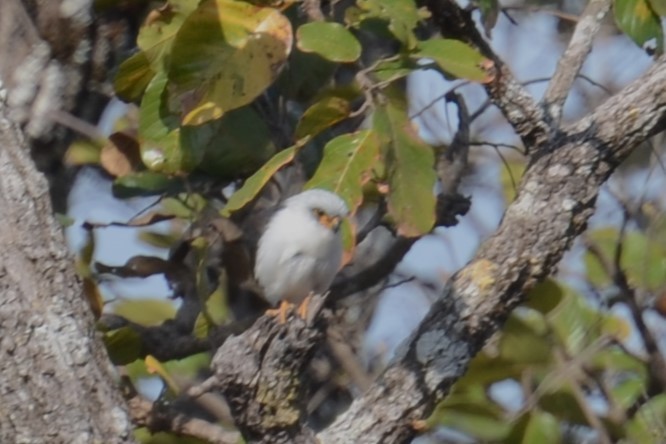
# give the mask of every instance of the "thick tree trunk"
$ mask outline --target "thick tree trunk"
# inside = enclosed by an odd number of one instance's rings
[[[95,334],[92,315],[82,295],[81,286],[73,272],[72,261],[66,250],[62,230],[55,221],[49,199],[46,180],[35,168],[20,130],[7,118],[7,107],[0,101],[0,400],[0,443],[115,443],[132,442],[131,429],[124,403],[114,381],[113,369],[100,340]]]
[[[91,57],[90,0],[60,1],[38,1],[2,0],[0,6],[0,397],[0,443],[121,443],[133,441],[126,407],[114,380],[114,371],[101,341],[96,335],[92,316],[73,270],[71,257],[67,253],[61,228],[54,220],[46,179],[37,171],[29,153],[29,139],[53,140],[52,110],[70,111],[83,88]]]

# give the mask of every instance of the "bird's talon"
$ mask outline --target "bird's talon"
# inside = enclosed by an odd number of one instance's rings
[[[301,303],[298,307],[297,312],[298,316],[303,320],[307,320],[309,306],[312,299],[313,295],[311,292]]]
[[[278,318],[278,323],[281,325],[285,324],[287,319],[287,312],[293,308],[293,304],[285,301],[281,301],[280,306],[275,309],[270,309],[266,310],[265,315]]]

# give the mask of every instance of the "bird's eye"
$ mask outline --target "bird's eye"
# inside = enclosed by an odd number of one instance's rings
[[[316,209],[313,209],[313,213],[318,219],[325,215],[325,212],[322,210],[318,208],[314,208]]]

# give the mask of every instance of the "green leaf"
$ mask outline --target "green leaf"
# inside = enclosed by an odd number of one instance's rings
[[[184,22],[177,35],[173,45],[169,75],[179,96],[183,117],[182,122],[187,125],[198,125],[220,117],[228,111],[249,104],[273,82],[286,61],[292,46],[292,32],[289,20],[276,9],[257,6],[249,3],[233,0],[209,0],[203,2]]]
[[[114,313],[123,317],[134,323],[146,326],[153,326],[162,324],[166,320],[175,318],[176,310],[171,301],[160,299],[123,299],[114,305]]]
[[[67,215],[62,213],[56,212],[54,215],[57,222],[57,223],[62,226],[60,227],[67,228],[73,225],[76,221],[75,219]]]
[[[362,202],[363,196],[363,185],[372,178],[372,170],[380,155],[379,138],[372,130],[364,130],[354,133],[341,135],[332,140],[325,146],[323,158],[313,177],[307,182],[304,188],[320,188],[327,189],[336,193],[344,199],[353,215]]]
[[[655,45],[654,49],[657,54],[663,53],[664,36],[659,17],[652,10],[647,0],[614,0],[614,12],[615,20],[619,28],[625,33],[641,48],[646,49],[645,44],[653,40]]]
[[[414,71],[423,68],[416,61],[406,58],[400,58],[396,60],[383,60],[378,62],[373,69],[372,72],[379,82],[391,82],[406,77]]]
[[[450,39],[432,39],[425,41],[419,42],[418,50],[413,56],[417,58],[431,58],[445,72],[457,78],[461,78],[483,83],[491,82],[492,78],[484,68],[491,65],[491,61],[483,56],[473,48],[461,41]]]
[[[195,379],[200,377],[201,373],[206,371],[210,365],[211,356],[209,352],[201,352],[203,353],[198,353],[179,360],[172,360],[164,363],[164,365],[170,374],[177,374],[181,376],[193,378]]]
[[[646,380],[638,378],[632,377],[620,381],[611,387],[611,394],[617,406],[622,409],[629,409],[642,395],[648,391],[648,385]]]
[[[478,0],[479,7],[481,14],[481,18],[486,36],[491,37],[491,31],[494,27],[497,21],[499,13],[499,0]]]
[[[114,365],[126,365],[138,359],[142,349],[141,339],[138,333],[130,327],[122,327],[122,328],[110,331],[104,333],[102,338],[107,350],[109,357]]]
[[[666,430],[664,417],[666,419],[666,394],[659,394],[642,405],[634,417],[628,422],[627,427],[630,442],[634,443],[649,444],[657,444],[666,442]]]
[[[375,110],[373,128],[380,137],[384,160],[386,166],[389,189],[388,198],[388,213],[394,219],[398,234],[409,237],[420,236],[429,232],[433,227],[435,220],[435,197],[433,192],[436,179],[434,168],[434,154],[432,149],[419,138],[407,115],[407,106],[403,95],[395,90],[387,90],[386,102]]]
[[[513,429],[503,442],[514,444],[531,444],[535,443],[552,444],[557,444],[562,442],[560,424],[559,419],[548,413],[537,410],[533,410],[520,418],[513,427]]]
[[[452,402],[451,397],[437,407],[432,416],[428,419],[428,423],[454,429],[473,437],[478,441],[490,441],[494,442],[503,438],[508,432],[511,426],[503,417],[500,411],[487,399],[483,402],[471,402],[471,400],[466,401],[460,396],[456,396],[456,400]]]
[[[561,442],[561,436],[560,421],[551,414],[544,412],[534,411],[526,428],[523,440],[526,443],[557,444]]]
[[[557,307],[564,297],[564,291],[558,282],[550,278],[548,278],[535,286],[529,293],[527,297],[527,301],[524,305],[530,308],[538,311],[543,314],[547,314]]]
[[[186,126],[181,129],[181,142],[185,151],[200,149],[204,151],[203,158],[199,165],[200,169],[218,177],[228,180],[245,176],[255,171],[269,159],[275,152],[276,148],[272,141],[270,131],[264,120],[251,107],[244,107],[225,114],[222,118],[197,126]]]
[[[279,152],[275,155],[255,173],[246,180],[242,187],[233,194],[221,212],[222,216],[228,217],[233,213],[241,209],[255,198],[275,173],[285,165],[293,161],[295,154],[296,156],[298,146],[293,146]]]
[[[166,73],[160,71],[151,81],[148,86],[141,102],[139,114],[139,130],[141,138],[152,140],[158,140],[166,136],[174,130],[179,128],[179,119],[168,109],[167,80]]]
[[[546,326],[545,320],[542,319],[542,324],[540,328],[514,314],[509,318],[504,327],[500,340],[499,346],[501,358],[508,361],[524,364],[537,365],[548,365],[552,360],[552,345],[545,336]]]
[[[412,49],[416,46],[417,40],[413,32],[419,21],[429,17],[429,12],[425,9],[417,9],[415,0],[357,0],[357,6],[363,11],[356,14],[356,20],[366,20],[372,18],[379,18],[389,21],[389,29],[396,38],[405,45],[408,49]]]
[[[333,125],[349,117],[351,110],[351,104],[347,99],[335,96],[325,96],[305,111],[295,131],[295,136],[297,140],[307,136],[313,137]]]
[[[662,17],[666,16],[666,0],[649,0],[649,3],[653,11],[658,15]]]
[[[206,300],[204,311],[201,312],[197,317],[193,332],[196,337],[201,338],[207,337],[211,329],[223,323],[228,317],[228,306],[224,292],[221,286],[218,286],[213,293],[210,294]]]
[[[556,389],[542,395],[539,399],[539,406],[544,410],[554,415],[561,420],[569,421],[575,424],[584,425],[589,425],[584,412],[570,388],[566,385],[561,385]],[[561,384],[567,384],[562,381]]]
[[[648,238],[645,234],[635,231],[630,231],[624,234],[622,255],[620,265],[626,274],[630,285],[652,291],[656,291],[666,285],[666,246],[663,240],[656,238]],[[612,263],[620,234],[616,228],[602,228],[589,233],[588,238],[595,246],[608,263]],[[597,256],[587,252],[585,259],[589,279],[595,286],[604,287],[612,284],[611,279],[608,275],[608,271],[602,266]]]
[[[113,195],[120,198],[126,198],[138,196],[145,196],[157,194],[168,190],[177,188],[180,184],[180,181],[169,177],[163,174],[149,171],[145,171],[128,175],[115,179],[113,186]]]
[[[311,22],[300,26],[297,31],[297,47],[302,51],[308,53],[315,53],[333,62],[354,62],[361,56],[361,45],[351,32],[342,25],[334,22]]]
[[[282,94],[288,98],[307,103],[320,93],[321,87],[329,82],[338,65],[323,58],[313,53],[305,53],[295,48],[290,55],[289,62],[276,81],[276,85]]]
[[[501,381],[509,378],[518,379],[522,375],[523,371],[530,366],[500,357],[492,357],[483,352],[473,359],[470,364],[470,368],[460,380],[460,384],[469,385],[477,384],[486,387],[493,383]]]
[[[509,203],[513,202],[516,196],[517,188],[526,169],[526,161],[523,159],[519,159],[511,158],[501,165],[500,182],[506,202]]]
[[[569,290],[564,293],[564,298],[560,304],[547,315],[552,329],[566,349],[571,354],[576,354],[580,352],[586,347],[598,340],[601,336],[614,337],[622,340],[630,333],[630,326],[623,320],[615,316],[603,313],[589,306],[582,296]]]
[[[155,75],[155,71],[151,67],[149,59],[144,52],[140,51],[124,61],[120,66],[114,80],[114,88],[117,95],[126,102],[134,102],[138,101],[152,79]]]
[[[644,364],[638,357],[627,354],[624,350],[616,346],[614,347],[607,347],[598,351],[587,364],[591,370],[601,371],[606,370],[616,372],[629,372],[635,375],[637,379],[644,380],[647,376],[647,372]]]
[[[175,174],[192,171],[202,161],[206,147],[200,144],[182,144],[179,118],[168,109],[167,79],[165,72],[160,72],[153,79],[149,85],[141,103],[139,118],[139,127],[141,138],[140,148],[142,161],[150,170],[170,174]]]
[[[175,197],[168,197],[161,200],[161,206],[163,210],[159,213],[167,215],[172,215],[181,219],[194,220],[204,209],[208,204],[207,200],[200,194],[188,192],[189,193],[181,193]]]

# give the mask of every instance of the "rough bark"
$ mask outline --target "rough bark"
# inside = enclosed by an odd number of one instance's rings
[[[100,339],[96,337],[92,314],[82,295],[81,286],[72,269],[72,260],[66,250],[62,230],[55,221],[49,199],[46,179],[36,171],[21,131],[7,118],[7,107],[0,101],[0,227],[0,332],[0,443],[87,443],[94,442],[115,443],[132,442],[130,425],[124,403],[114,382],[114,372]]]
[[[470,361],[534,284],[553,272],[558,263],[577,235],[582,233],[593,210],[600,186],[627,155],[650,136],[665,129],[666,121],[666,58],[662,57],[645,75],[601,106],[590,116],[566,129],[561,139],[539,147],[520,185],[517,198],[509,207],[497,232],[483,244],[472,261],[456,274],[417,331],[402,348],[396,360],[362,397],[329,428],[318,436],[322,443],[371,442],[404,442],[414,434],[411,423],[428,415],[436,403],[442,399],[466,369]]]
[[[91,312],[82,295],[81,286],[72,269],[72,259],[66,250],[61,227],[55,222],[46,180],[35,168],[35,163],[30,157],[30,139],[53,140],[54,125],[51,118],[53,110],[71,111],[78,96],[84,87],[91,57],[91,4],[90,0],[56,1],[5,0],[0,3],[0,224],[0,319],[0,443],[115,443],[132,442],[131,427],[125,405],[114,381],[116,376],[100,339],[96,336]]]
[[[514,200],[496,233],[482,245],[473,261],[454,276],[420,327],[399,351],[396,359],[380,378],[332,425],[317,435],[305,425],[304,398],[308,382],[301,379],[305,367],[326,336],[325,315],[312,325],[297,321],[282,326],[265,317],[240,336],[225,341],[213,361],[214,375],[204,387],[225,393],[239,428],[251,442],[407,442],[414,434],[412,423],[427,416],[464,372],[472,358],[534,284],[551,273],[576,236],[584,230],[602,183],[631,151],[666,124],[666,58],[662,57],[649,72],[586,118],[569,127],[558,127],[513,78],[508,68],[493,56],[472,24],[469,14],[448,0],[427,1],[436,21],[453,36],[474,43],[495,62],[496,78],[487,88],[488,94],[529,147],[533,157]],[[0,232],[0,380],[0,442],[113,443],[132,441],[125,407],[114,384],[113,370],[94,332],[91,316],[82,298],[63,245],[61,229],[53,221],[45,180],[35,171],[20,130],[7,119],[7,107],[0,102],[0,222],[4,228]],[[85,45],[68,46],[56,27],[64,23],[78,32],[86,26],[85,1],[31,2],[32,11],[17,0],[0,1],[0,31],[0,48],[4,47],[19,26],[5,18],[22,11],[35,27],[26,30],[13,62],[34,79],[11,77],[13,111],[32,135],[47,131],[48,100],[58,88],[78,83],[85,58]],[[559,104],[570,75],[554,83],[553,103]],[[74,77],[57,70],[62,60],[70,60]],[[44,12],[56,10],[63,21],[50,22]],[[60,103],[67,109],[73,96],[68,91]],[[0,65],[2,77],[15,70]],[[22,88],[32,82],[36,89]],[[85,32],[76,35],[86,42]]]

